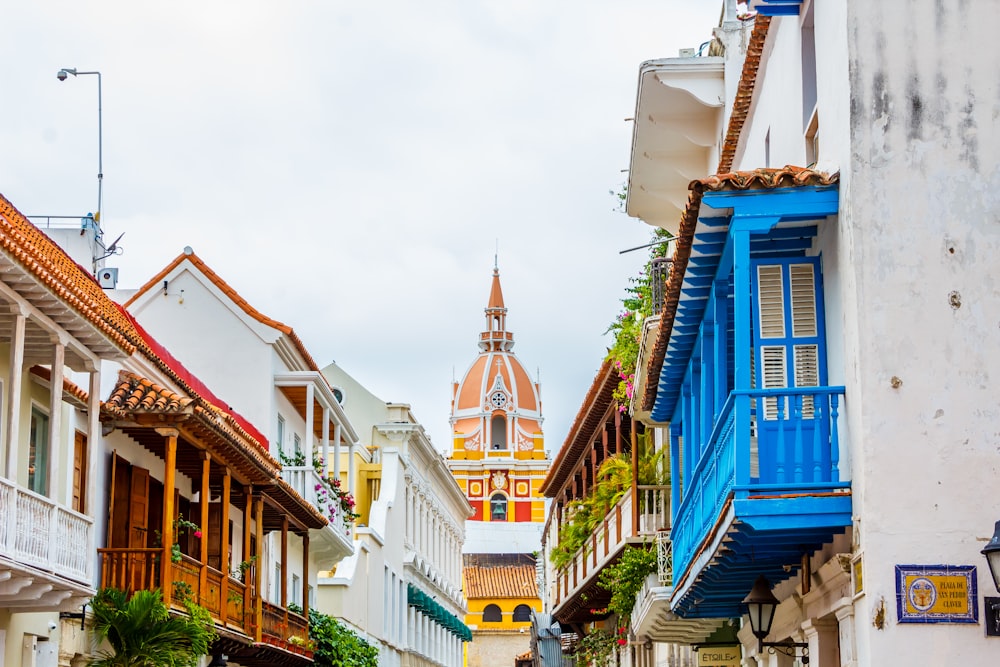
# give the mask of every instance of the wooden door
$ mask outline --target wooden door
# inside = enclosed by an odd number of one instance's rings
[[[129,487],[128,548],[145,548],[150,545],[148,540],[149,484],[149,471],[136,466],[132,466],[130,483]]]
[[[85,492],[87,484],[86,474],[87,468],[87,440],[86,435],[76,430],[74,441],[74,448],[72,490],[72,507],[76,512],[85,513],[89,508],[85,508]]]

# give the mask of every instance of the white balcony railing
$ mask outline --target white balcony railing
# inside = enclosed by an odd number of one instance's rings
[[[15,485],[9,480],[0,478],[0,555],[15,561],[77,581],[89,583],[91,579],[93,544],[93,519],[58,504],[50,499]]]
[[[349,533],[349,526],[344,520],[344,515],[339,500],[331,489],[325,485],[319,473],[309,466],[283,466],[281,473],[282,478],[291,486],[306,500],[319,510],[328,520],[330,524],[322,531],[331,533],[337,541],[348,547],[347,552],[352,551],[352,539]]]
[[[617,556],[628,543],[652,539],[661,532],[668,532],[670,513],[670,486],[653,486],[639,485],[637,489],[639,504],[634,503],[631,489],[627,490],[620,500],[596,527],[588,540],[566,567],[555,574],[557,584],[549,590],[551,608],[557,608],[591,582],[604,567]]]

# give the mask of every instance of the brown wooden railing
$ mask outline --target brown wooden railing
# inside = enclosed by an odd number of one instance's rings
[[[264,642],[272,644],[300,653],[308,652],[301,648],[302,644],[308,640],[308,621],[302,616],[263,600],[262,623],[262,633]]]
[[[163,550],[158,548],[140,549],[116,548],[102,548],[97,550],[100,556],[101,568],[101,586],[115,588],[126,592],[130,595],[139,590],[152,590],[160,588],[159,563]]]
[[[168,575],[172,584],[171,604],[179,607],[189,597],[207,610],[217,625],[237,631],[252,638],[255,630],[253,586],[210,567],[205,568],[205,583],[202,587],[202,564],[183,554],[179,562],[169,564]],[[114,587],[131,594],[137,591],[162,589],[160,562],[164,551],[159,548],[130,549],[126,548],[103,548],[99,550],[102,587]],[[304,617],[263,600],[261,626],[264,641],[300,654],[305,650],[289,639],[294,637],[304,641],[308,639],[308,622]],[[251,583],[254,573],[251,567],[247,572],[247,581]]]

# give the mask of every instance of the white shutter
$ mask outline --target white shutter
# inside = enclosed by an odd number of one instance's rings
[[[789,266],[790,278],[792,329],[792,337],[816,337],[818,332],[816,294],[813,264],[793,264]]]
[[[758,299],[760,334],[760,338],[783,338],[785,334],[784,309],[784,293],[782,283],[782,267],[778,265],[760,265],[758,269]]]
[[[782,388],[787,387],[786,346],[761,346],[761,370],[762,388]],[[764,418],[770,420],[777,419],[777,397],[765,397],[764,404]],[[788,413],[786,404],[784,412],[785,417]]]
[[[794,345],[794,382],[796,387],[813,387],[819,385],[819,371],[818,346],[814,344],[808,345]],[[812,419],[814,415],[814,400],[812,396],[803,396],[802,419]]]

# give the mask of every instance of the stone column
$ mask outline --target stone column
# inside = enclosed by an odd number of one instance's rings
[[[810,664],[820,667],[840,667],[841,663],[838,648],[838,624],[834,619],[826,617],[821,619],[808,619],[801,626],[809,650]]]
[[[834,607],[834,611],[837,621],[839,634],[840,656],[840,667],[858,667],[858,656],[854,623],[854,607],[852,599],[844,597]]]

